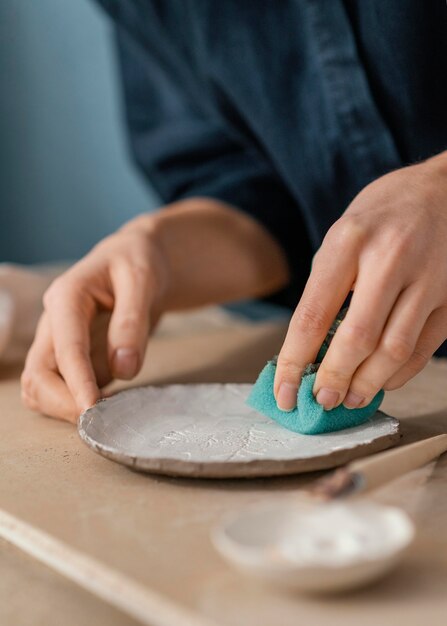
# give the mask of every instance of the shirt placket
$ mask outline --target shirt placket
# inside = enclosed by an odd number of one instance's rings
[[[374,101],[365,71],[359,56],[352,27],[342,1],[338,0],[307,0],[307,8],[312,36],[312,45],[326,97],[339,129],[338,135],[346,158],[350,159],[354,174],[358,179],[358,184],[362,186],[386,172],[402,166],[402,162],[389,129],[386,125]]]

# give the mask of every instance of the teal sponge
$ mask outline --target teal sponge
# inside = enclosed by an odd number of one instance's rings
[[[327,411],[316,401],[312,391],[316,375],[316,367],[312,365],[307,367],[302,378],[297,398],[297,407],[290,412],[282,411],[277,407],[273,392],[273,387],[276,365],[276,361],[269,361],[261,372],[246,403],[259,412],[273,419],[289,430],[303,434],[312,435],[336,431],[360,425],[372,417],[379,407],[384,397],[384,391],[379,391],[368,406],[358,409],[348,409],[341,405],[331,410]]]

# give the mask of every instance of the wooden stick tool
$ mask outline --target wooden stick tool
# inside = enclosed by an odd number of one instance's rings
[[[215,624],[197,615],[185,607],[180,606],[123,574],[40,530],[20,520],[7,512],[0,509],[0,539],[5,540],[99,598],[144,625],[151,626],[215,626]]]
[[[375,489],[395,479],[436,459],[447,451],[447,434],[443,434],[389,450],[355,461],[325,477],[317,481],[307,491],[308,495],[327,500],[355,495]]]

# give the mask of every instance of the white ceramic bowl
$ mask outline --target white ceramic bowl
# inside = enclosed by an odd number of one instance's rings
[[[363,586],[382,577],[397,564],[414,537],[415,529],[409,517],[400,509],[366,502],[309,505],[285,504],[258,505],[228,517],[212,532],[212,541],[219,552],[227,561],[241,570],[265,581],[302,592],[323,593],[344,591]],[[355,521],[344,528],[328,525],[322,536],[318,538],[309,526],[318,514],[320,519],[332,519],[334,513],[338,515],[347,515]],[[362,524],[356,526],[355,518],[368,519],[369,532],[363,533]],[[375,549],[361,549],[362,541],[366,542],[375,541]]]

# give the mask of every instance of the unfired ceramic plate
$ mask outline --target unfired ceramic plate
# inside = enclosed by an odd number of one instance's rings
[[[81,437],[94,451],[108,458],[141,471],[177,476],[220,478],[282,475],[326,469],[346,463],[355,458],[390,447],[399,439],[399,421],[378,411],[370,421],[358,427],[320,435],[300,435],[286,429],[247,406],[245,402],[252,386],[248,384],[191,384],[187,385],[149,386],[127,390],[99,402],[80,416],[78,429]]]

